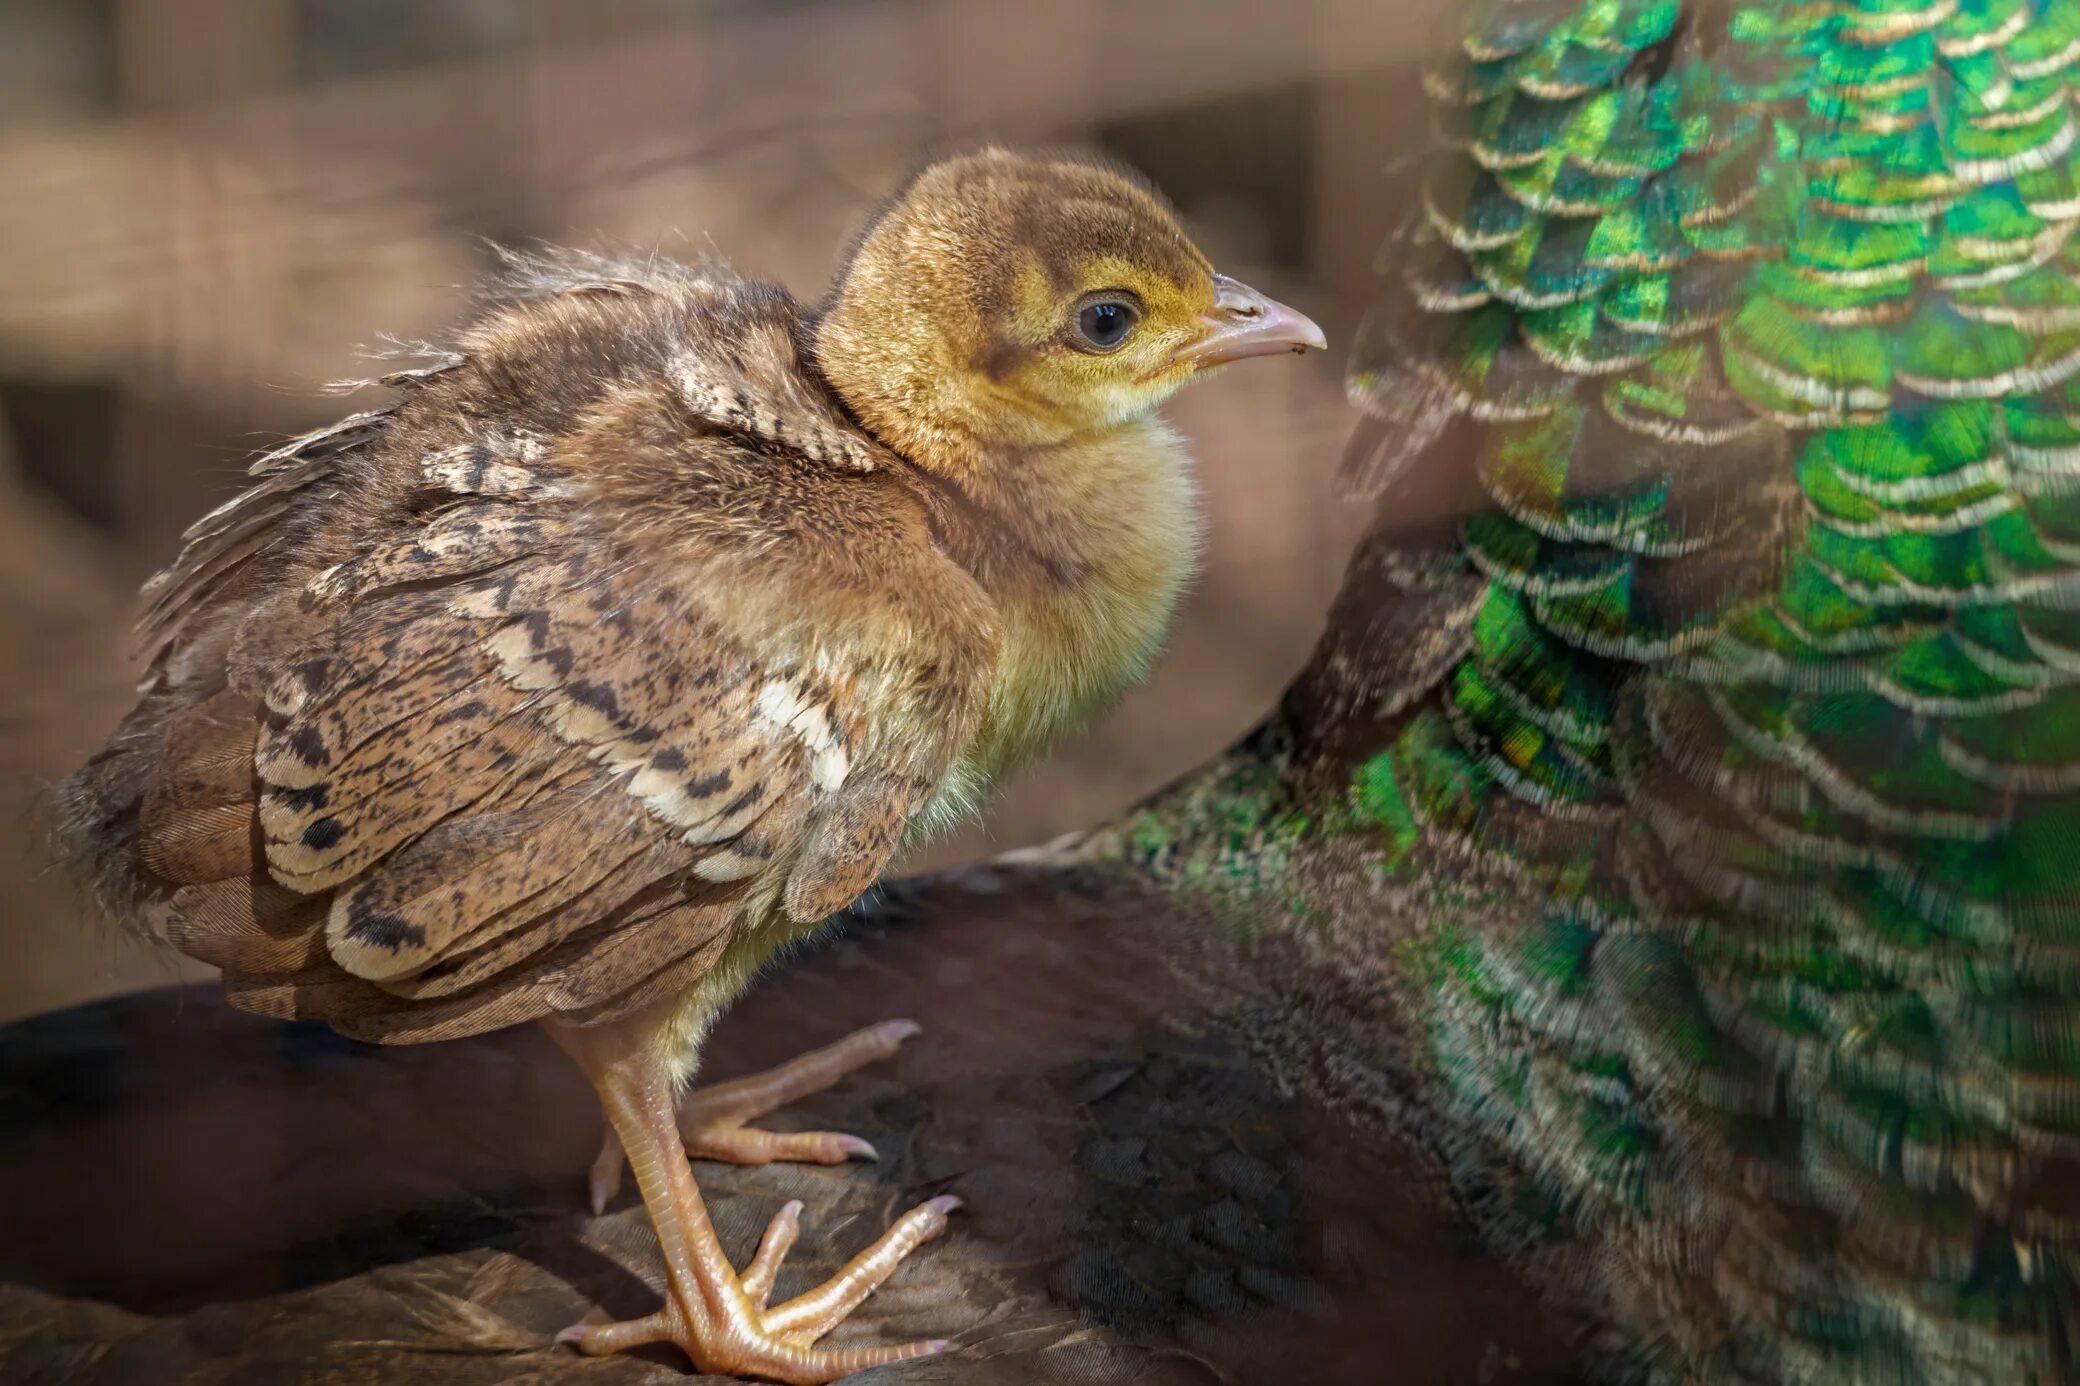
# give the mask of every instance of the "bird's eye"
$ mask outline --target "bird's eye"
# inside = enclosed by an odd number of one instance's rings
[[[1099,350],[1112,350],[1123,342],[1138,321],[1138,313],[1131,304],[1115,300],[1102,300],[1085,305],[1078,314],[1077,325],[1080,335],[1088,345]]]

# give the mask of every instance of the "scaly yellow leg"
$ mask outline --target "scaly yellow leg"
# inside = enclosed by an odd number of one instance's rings
[[[665,1307],[644,1319],[600,1326],[576,1325],[558,1337],[592,1356],[665,1340],[678,1344],[701,1371],[764,1377],[794,1386],[812,1386],[872,1367],[945,1350],[945,1340],[876,1348],[823,1351],[812,1346],[894,1272],[908,1254],[943,1230],[958,1199],[935,1198],[909,1211],[827,1283],[773,1309],[766,1306],[779,1265],[798,1234],[801,1204],[789,1203],[770,1223],[755,1256],[740,1276],[719,1245],[692,1173],[678,1127],[662,1023],[653,1015],[593,1028],[548,1027],[591,1080],[627,1157],[657,1235],[668,1279]]]
[[[829,1131],[773,1132],[747,1126],[746,1122],[807,1095],[828,1088],[854,1070],[893,1056],[904,1041],[919,1033],[921,1027],[911,1020],[891,1020],[867,1027],[771,1070],[687,1093],[679,1103],[678,1126],[689,1156],[742,1165],[787,1161],[830,1165],[879,1157],[871,1144],[858,1136]],[[594,1215],[602,1214],[619,1192],[626,1156],[611,1122],[607,1124],[602,1150],[590,1171],[589,1192]]]

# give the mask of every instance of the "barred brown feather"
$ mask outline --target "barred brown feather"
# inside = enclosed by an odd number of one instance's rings
[[[866,889],[946,774],[976,716],[994,630],[973,581],[934,546],[944,504],[879,453],[802,361],[802,318],[790,299],[720,271],[659,267],[602,278],[597,262],[529,260],[518,294],[465,333],[465,352],[407,383],[399,403],[297,439],[256,463],[257,485],[194,526],[180,559],[147,590],[148,692],[105,756],[67,786],[84,853],[178,948],[223,967],[233,1001],[264,1014],[318,1018],[384,1041],[437,1039],[544,1016],[601,1020],[695,980],[741,934],[771,933],[767,948]],[[766,613],[808,609],[826,588],[844,592],[855,619],[823,632]],[[864,590],[842,536],[870,531],[889,581]]]

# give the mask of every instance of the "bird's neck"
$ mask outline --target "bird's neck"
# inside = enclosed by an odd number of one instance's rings
[[[1196,535],[1196,493],[1184,442],[1153,413],[1109,428],[1035,445],[996,444],[971,465],[956,469],[920,465],[919,471],[961,518],[948,537],[949,550],[994,597],[1015,599],[1024,588],[1050,595],[1080,586],[1096,575],[1139,573],[1152,564],[1168,564],[1170,554],[1192,551]]]
[[[1200,526],[1197,496],[1183,442],[1152,412],[1100,430],[1076,429],[1036,411],[1031,401],[989,398],[986,381],[944,359],[946,343],[894,312],[869,323],[842,300],[815,324],[814,355],[827,383],[862,426],[910,463],[915,482],[929,495],[946,556],[969,572],[998,609],[1001,654],[988,714],[963,769],[984,781],[1031,759],[1085,723],[1141,675],[1158,647],[1195,561]]]
[[[1149,416],[1106,431],[996,459],[963,486],[937,483],[949,496],[944,542],[948,556],[968,570],[996,605],[1001,631],[999,665],[987,717],[967,760],[984,779],[992,779],[1042,754],[1056,741],[1079,730],[1142,676],[1160,646],[1179,598],[1195,567],[1200,527],[1198,495],[1183,443],[1159,418]]]

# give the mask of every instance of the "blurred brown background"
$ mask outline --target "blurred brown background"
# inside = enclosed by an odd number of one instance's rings
[[[175,962],[94,918],[41,853],[37,795],[105,736],[128,696],[127,625],[135,585],[173,555],[182,526],[236,487],[251,449],[356,408],[324,383],[373,373],[365,349],[443,331],[488,263],[487,238],[715,254],[814,298],[857,219],[909,166],[939,147],[982,139],[1098,146],[1139,166],[1172,195],[1217,264],[1314,314],[1341,345],[1369,295],[1375,244],[1395,216],[1382,169],[1414,142],[1414,0],[258,0],[0,0],[0,946],[0,1020],[185,974]],[[1264,710],[1307,652],[1361,516],[1331,500],[1328,485],[1347,420],[1334,349],[1327,358],[1256,363],[1180,399],[1171,414],[1194,442],[1208,496],[1210,560],[1156,676],[1089,735],[1014,786],[989,816],[923,862],[937,865],[1045,838],[1114,810],[1215,750]]]

